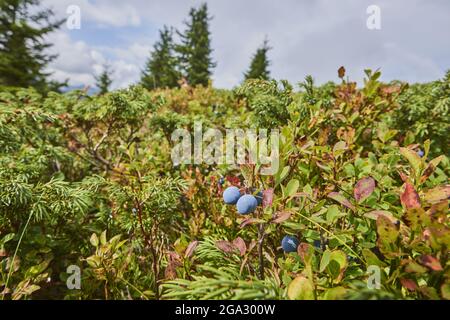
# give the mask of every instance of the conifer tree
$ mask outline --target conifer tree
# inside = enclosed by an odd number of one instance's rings
[[[207,4],[203,3],[198,9],[191,8],[189,15],[189,21],[185,22],[186,28],[185,33],[178,33],[181,37],[181,44],[177,46],[177,51],[180,56],[180,65],[184,76],[190,85],[207,85],[212,73],[212,69],[217,65],[212,61],[211,35],[209,29],[209,22],[212,18],[208,16],[208,11]]]
[[[56,58],[56,55],[47,54],[46,51],[51,45],[43,40],[46,35],[60,27],[64,20],[52,21],[53,12],[49,9],[37,9],[36,7],[40,4],[40,0],[0,0],[0,86],[7,87],[33,87],[42,92],[47,92],[51,90],[56,90],[65,85],[54,81],[49,81],[48,77],[52,74],[46,71],[49,63]]]
[[[163,30],[160,30],[160,39],[155,44],[151,55],[146,64],[145,69],[142,73],[141,80],[142,85],[148,89],[161,88],[167,87],[172,88],[178,86],[177,82],[181,76],[177,68],[177,60],[174,54],[173,31],[166,26],[164,26]]]
[[[99,94],[104,94],[108,92],[113,81],[111,77],[112,75],[112,71],[109,65],[105,64],[103,67],[103,71],[100,75],[95,77],[96,82],[96,86],[99,90]]]
[[[245,80],[250,79],[258,79],[269,80],[270,76],[270,72],[268,68],[270,64],[267,54],[271,47],[269,47],[267,38],[265,39],[262,46],[259,48],[257,50],[253,57],[248,71],[244,73]]]

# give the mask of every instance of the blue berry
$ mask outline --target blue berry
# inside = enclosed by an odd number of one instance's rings
[[[236,204],[241,196],[240,192],[238,188],[234,186],[230,187],[228,187],[223,193],[223,199],[226,204]]]
[[[224,184],[225,180],[222,176],[219,180],[219,184],[222,185]]]
[[[418,157],[423,157],[424,155],[424,151],[420,149],[417,151],[417,154],[420,156]]]
[[[299,240],[296,237],[287,235],[282,239],[281,245],[283,250],[287,253],[292,252],[296,252],[299,244]]]
[[[321,247],[321,241],[319,240],[314,240],[313,245],[315,248],[320,249]]]
[[[237,211],[241,214],[245,215],[251,213],[256,209],[257,205],[258,205],[257,200],[253,195],[247,195],[249,194],[242,196],[237,202]]]
[[[259,191],[256,196],[255,196],[257,200],[257,204],[260,205],[262,204],[263,200],[263,192],[261,191]]]

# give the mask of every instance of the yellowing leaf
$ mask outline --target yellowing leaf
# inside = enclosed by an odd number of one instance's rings
[[[401,146],[400,151],[400,153],[407,159],[411,166],[413,170],[416,175],[417,176],[420,172],[421,165],[422,161],[418,154],[414,151],[408,148],[402,148]]]
[[[304,276],[301,275],[292,280],[288,287],[288,295],[289,299],[294,300],[314,300],[315,298],[314,290],[314,286],[310,280]]]
[[[99,241],[97,235],[94,233],[93,233],[90,238],[90,243],[95,247],[97,247],[99,243]]]
[[[429,190],[425,192],[424,197],[425,201],[431,204],[434,204],[450,198],[450,185],[442,185],[444,186],[439,186]]]

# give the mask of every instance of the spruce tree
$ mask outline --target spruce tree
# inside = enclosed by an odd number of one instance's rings
[[[46,92],[59,89],[63,85],[54,81],[49,81],[48,77],[52,74],[46,71],[46,69],[49,63],[56,58],[56,55],[52,55],[45,52],[51,45],[43,40],[46,35],[51,32],[60,27],[64,20],[52,21],[53,12],[49,9],[39,9],[35,8],[40,4],[40,0],[0,0],[0,86],[9,87],[33,87],[42,92]]]
[[[99,90],[99,94],[104,94],[108,92],[111,85],[113,81],[111,77],[112,76],[112,72],[109,65],[106,63],[103,67],[103,71],[100,75],[95,77],[96,82],[96,86]]]
[[[211,19],[208,15],[208,9],[206,3],[203,3],[198,9],[192,8],[189,13],[190,19],[187,23],[185,21],[186,29],[184,33],[178,33],[181,37],[181,44],[177,46],[177,51],[180,56],[180,64],[185,77],[190,85],[207,85],[212,73],[212,69],[217,65],[212,60],[211,56],[212,52],[209,26],[209,22]]]
[[[267,54],[271,47],[269,47],[267,38],[265,39],[263,45],[259,48],[257,50],[252,59],[249,70],[244,73],[245,80],[250,79],[258,79],[269,80],[270,76],[270,72],[268,69],[270,62],[268,59]]]
[[[142,85],[148,89],[161,88],[167,87],[172,88],[177,86],[177,82],[181,76],[177,69],[177,60],[174,54],[173,31],[166,26],[164,26],[163,30],[160,30],[160,37],[159,41],[155,43],[152,53],[146,64],[145,70],[142,72],[141,81]]]

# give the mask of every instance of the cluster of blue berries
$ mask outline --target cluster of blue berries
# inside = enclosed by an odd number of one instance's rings
[[[249,194],[241,195],[239,188],[233,186],[226,189],[223,194],[223,199],[226,204],[231,205],[236,205],[237,210],[239,214],[246,215],[251,213],[255,211],[257,206],[262,204],[262,192],[259,192],[256,196]]]
[[[239,214],[244,215],[250,214],[255,211],[257,206],[262,204],[263,193],[260,191],[255,196],[251,194],[246,194],[242,195],[238,187],[232,186],[225,189],[223,193],[223,199],[225,204],[232,205],[236,205],[237,210]],[[284,252],[288,253],[292,252],[296,252],[299,245],[299,241],[295,236],[286,235],[282,240],[281,245]]]

